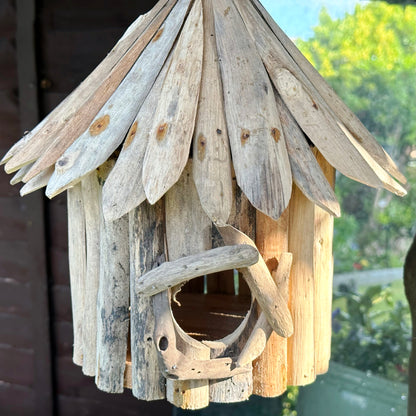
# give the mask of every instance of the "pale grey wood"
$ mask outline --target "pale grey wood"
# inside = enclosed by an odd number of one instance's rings
[[[131,309],[131,349],[132,371],[132,392],[135,397],[141,400],[157,400],[165,398],[165,380],[162,374],[162,369],[159,362],[154,339],[155,321],[155,316],[151,297],[138,293],[137,286],[141,276],[163,263],[165,258],[164,213],[163,202],[161,201],[153,206],[145,202],[129,213],[130,241],[130,267]]]
[[[211,248],[211,221],[202,208],[192,176],[192,165],[190,161],[184,170],[180,179],[166,194],[166,235],[169,260],[173,261],[182,257],[202,252]],[[189,409],[203,408],[209,404],[209,380],[185,381],[180,382],[167,380],[167,399],[176,406]],[[177,348],[191,359],[205,360],[210,358],[210,349],[201,343],[191,338],[176,324],[175,327],[177,344]]]
[[[127,214],[114,222],[107,222],[101,215],[100,238],[100,275],[97,308],[97,365],[95,381],[99,389],[111,393],[122,393],[124,389],[124,376],[126,365],[128,335],[130,315],[130,281],[129,264],[130,260],[129,243],[129,220]]]
[[[162,197],[178,180],[187,162],[194,129],[201,81],[203,53],[203,24],[201,0],[196,0],[189,14],[173,52],[172,61],[164,82],[161,94],[162,98],[155,109],[153,124],[149,125],[150,131],[150,136],[143,167],[143,183],[146,195],[150,203],[154,203]]]
[[[258,0],[251,0],[260,12],[268,25],[302,71],[316,87],[320,94],[343,124],[344,123],[353,136],[376,161],[385,170],[402,183],[406,183],[406,179],[398,169],[394,162],[390,157],[357,117],[346,105],[334,91],[319,73],[303,55],[292,41],[282,30],[264,8]]]
[[[120,145],[148,94],[165,62],[183,22],[191,0],[179,0],[152,41],[146,47],[129,72],[114,93],[97,114],[89,128],[70,146],[56,163],[57,169],[50,181],[46,192],[47,196],[52,197],[77,182],[84,176],[106,161],[116,148]]]
[[[306,138],[279,95],[276,92],[276,100],[283,129],[285,133],[287,147],[294,181],[305,195],[309,199],[329,213],[337,217],[340,217],[340,207],[333,189],[325,177],[310,148]]]
[[[277,111],[272,85],[256,49],[232,0],[216,0],[214,9],[216,37],[224,91],[225,109],[234,167],[238,184],[250,201],[256,208],[277,220],[288,204],[291,195],[292,179],[285,141]]]
[[[204,30],[204,49],[201,88],[198,106],[198,110],[193,141],[193,175],[202,207],[215,224],[225,225],[230,215],[232,203],[232,191],[231,158],[229,141],[224,111],[223,94],[216,44],[212,0],[203,0]]]
[[[34,163],[30,163],[26,165],[19,169],[10,181],[11,186],[12,185],[15,185],[22,181],[23,178],[30,169],[33,164]]]
[[[21,196],[24,196],[36,191],[46,186],[51,178],[54,171],[54,166],[50,166],[50,167],[40,173],[36,176],[31,179],[21,188],[20,193]]]
[[[86,279],[86,229],[84,205],[82,191],[81,183],[68,190],[67,195],[68,217],[68,247],[69,267],[72,309],[73,331],[74,340],[73,345],[73,362],[81,367],[83,363],[83,337],[82,333],[83,329],[85,289]]]
[[[148,295],[152,295],[168,289],[177,285],[185,283],[189,280],[199,276],[207,275],[231,269],[236,269],[250,266],[258,261],[259,255],[256,248],[248,245],[239,245],[235,246],[231,246],[215,248],[195,255],[187,256],[171,262],[167,262],[147,273],[138,279],[136,290],[140,293]]]
[[[171,56],[169,56],[156,81],[134,121],[128,133],[122,149],[118,158],[116,164],[104,186],[103,191],[103,207],[104,215],[107,220],[114,220],[122,216],[141,204],[146,198],[142,180],[143,162],[149,138],[149,126],[153,122],[155,109],[159,101],[162,99],[161,94],[164,80],[171,61]]]

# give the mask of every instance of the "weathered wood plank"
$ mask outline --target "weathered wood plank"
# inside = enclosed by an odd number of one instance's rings
[[[201,0],[196,0],[185,23],[172,56],[172,61],[164,82],[161,95],[163,99],[159,102],[154,114],[154,120],[150,127],[150,136],[143,167],[143,183],[146,195],[150,203],[154,203],[164,195],[178,180],[187,162],[194,129],[201,82],[203,53],[203,20]]]
[[[54,166],[50,166],[50,167],[41,172],[37,175],[31,179],[21,188],[20,193],[21,196],[24,196],[36,191],[46,186],[48,183],[55,169]]]
[[[10,182],[11,185],[15,185],[20,182],[21,182],[23,178],[30,169],[33,164],[31,163],[24,166],[19,170],[17,172],[10,181]]]
[[[357,117],[345,104],[308,60],[304,56],[288,36],[283,31],[264,8],[258,0],[252,0],[252,1],[278,39],[302,71],[316,88],[340,121],[345,124],[355,138],[376,161],[385,170],[402,183],[406,183],[406,179],[401,173],[393,161],[390,157]]]
[[[202,252],[211,248],[211,222],[201,206],[195,185],[192,178],[192,163],[189,162],[180,179],[169,191],[166,196],[166,235],[169,260],[173,261],[182,257]],[[167,380],[167,400],[179,407],[190,409],[202,408],[209,404],[209,380],[203,380],[176,382]],[[210,349],[199,342],[186,335],[177,325],[175,328],[177,344],[177,348],[191,359],[205,360],[210,358]]]
[[[184,257],[172,262],[166,262],[157,268],[152,270],[138,279],[137,288],[138,292],[148,295],[152,295],[168,289],[177,285],[182,284],[193,278],[210,274],[230,269],[236,269],[250,266],[257,262],[259,255],[256,248],[248,245],[238,245],[217,248],[193,255]]]
[[[289,277],[287,274],[287,269],[290,271],[292,260],[291,254],[281,257],[282,253],[286,253],[288,249],[289,210],[287,208],[278,221],[276,221],[257,211],[256,226],[256,244],[266,263],[279,290],[288,304],[288,285]],[[274,333],[265,339],[268,340],[263,353],[260,356],[253,364],[253,392],[263,397],[275,397],[280,395],[286,391],[287,385],[287,340]]]
[[[94,114],[94,119],[87,129],[65,152],[56,163],[58,168],[48,184],[46,193],[50,198],[77,182],[85,175],[106,161],[116,148],[120,145],[144,101],[151,89],[158,75],[166,60],[184,20],[190,0],[179,0],[166,19],[159,31],[154,35],[159,25],[152,26],[152,30],[148,31],[148,36],[142,36],[141,41],[146,47],[123,80],[108,100],[101,101],[102,110]],[[152,36],[153,40],[148,44]]]
[[[290,198],[292,179],[285,141],[277,111],[272,85],[254,45],[250,40],[243,22],[232,0],[217,0],[214,7],[216,37],[224,91],[225,109],[234,166],[238,184],[250,201],[256,208],[277,220],[287,206]]]
[[[131,348],[132,370],[132,391],[134,396],[141,400],[157,400],[165,398],[165,380],[162,374],[162,369],[158,361],[157,351],[154,340],[155,318],[152,301],[150,297],[138,294],[137,285],[140,277],[165,261],[164,207],[162,200],[153,206],[145,202],[129,213],[130,241],[130,263],[131,317]]]
[[[83,327],[86,277],[86,229],[84,205],[81,184],[78,184],[67,191],[68,219],[68,251],[70,279],[72,310],[73,332],[74,336],[73,347],[73,360],[75,364],[82,366],[83,360],[83,338],[82,331]]]
[[[325,177],[310,148],[305,136],[282,100],[280,96],[276,93],[276,98],[283,129],[287,138],[286,142],[294,181],[307,198],[331,214],[340,217],[340,207],[335,194],[332,188]]]
[[[97,304],[97,364],[95,381],[99,389],[111,393],[123,393],[127,351],[127,344],[130,316],[130,279],[129,264],[130,260],[129,241],[129,221],[126,215],[114,222],[106,222],[102,214],[100,228],[100,277]]]
[[[224,111],[223,94],[216,43],[212,0],[203,0],[204,36],[204,50],[201,88],[198,106],[198,110],[193,141],[193,175],[202,207],[215,224],[225,225],[230,215],[232,203],[232,188],[230,147]]]
[[[161,0],[149,13],[140,17],[129,27],[124,35],[107,56],[87,78],[53,111],[31,132],[21,140],[20,144],[8,153],[15,155],[8,165],[7,170],[14,170],[27,163],[35,160],[43,154],[51,143],[60,138],[64,141],[64,132],[68,132],[68,127],[74,128],[74,116],[81,111],[86,119],[86,103],[98,92],[106,79],[115,85],[113,91],[109,91],[109,97],[131,67],[131,55],[137,57],[141,50],[137,48],[138,39],[166,4],[167,0]],[[86,120],[86,125],[80,124],[78,136],[87,127],[90,121]],[[122,72],[118,72],[118,78],[114,70],[119,70],[123,61],[127,63]],[[101,106],[106,99],[101,99],[97,104]],[[91,115],[91,119],[95,116],[100,107]],[[108,91],[108,86],[103,89]],[[111,80],[108,78],[111,73]]]

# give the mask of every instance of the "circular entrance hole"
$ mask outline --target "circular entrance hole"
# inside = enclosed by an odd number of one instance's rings
[[[181,291],[176,296],[177,303],[172,299],[172,313],[177,323],[188,335],[198,340],[219,340],[234,332],[245,318],[251,307],[251,293],[244,279],[235,269],[206,276],[202,276],[192,280],[183,286]]]

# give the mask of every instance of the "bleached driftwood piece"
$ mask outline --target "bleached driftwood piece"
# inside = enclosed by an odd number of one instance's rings
[[[65,152],[56,164],[59,168],[50,180],[46,193],[50,197],[54,196],[67,187],[77,182],[82,177],[105,161],[121,143],[155,81],[169,54],[187,12],[190,0],[179,0],[166,19],[163,25],[143,51],[135,63],[111,97],[100,110],[89,127]]]
[[[133,395],[140,400],[157,400],[166,398],[165,380],[158,359],[157,351],[154,340],[155,318],[153,311],[153,305],[151,297],[139,294],[137,288],[137,284],[141,276],[163,262],[165,258],[164,215],[163,201],[159,201],[156,205],[152,206],[145,202],[129,213],[130,235],[130,266],[131,308],[131,335],[132,389]]]
[[[41,172],[37,175],[31,179],[22,187],[20,191],[20,195],[23,196],[27,195],[46,186],[48,183],[54,171],[54,166],[50,166],[50,167]]]
[[[187,256],[171,262],[166,262],[157,268],[152,270],[138,279],[136,289],[140,293],[148,295],[152,295],[184,283],[193,278],[211,274],[230,269],[236,269],[250,266],[257,262],[259,255],[256,248],[248,245],[239,245],[235,246],[227,246],[209,250],[195,255]]]
[[[292,321],[288,307],[283,295],[277,288],[263,258],[260,255],[258,263],[243,269],[241,271],[253,295],[258,302],[268,321],[276,333],[285,338],[289,337],[293,332],[293,326]],[[238,230],[230,226],[218,227],[218,228],[226,244],[248,244],[255,247],[254,242]]]
[[[292,261],[292,255],[287,253],[288,249],[289,217],[289,210],[287,209],[277,221],[257,211],[256,220],[256,245],[267,265],[280,293],[283,295],[287,306],[289,301],[288,291],[289,277]],[[286,391],[287,385],[287,339],[281,337],[273,332],[267,340],[267,343],[262,354],[253,364],[253,392],[263,397],[275,397],[280,395]],[[258,319],[264,321],[264,317]]]
[[[234,167],[238,184],[253,205],[259,210],[276,219],[280,217],[290,199],[292,179],[288,157],[280,121],[278,115],[272,86],[254,44],[249,41],[243,21],[234,6],[232,0],[216,0],[214,9],[216,37],[224,91],[225,109]]]
[[[149,126],[150,130],[150,137],[144,160],[143,171],[143,183],[146,195],[150,203],[154,203],[162,197],[178,180],[187,162],[194,129],[202,74],[203,46],[203,21],[201,0],[196,0],[187,18],[173,53],[172,60],[162,88],[161,96],[163,97],[155,110],[153,123]]]
[[[302,71],[316,88],[340,121],[345,124],[359,143],[364,147],[367,152],[371,154],[378,164],[402,183],[406,183],[406,179],[389,156],[353,112],[345,104],[313,66],[299,50],[287,35],[282,30],[261,4],[259,0],[252,0],[252,1],[278,39]]]
[[[171,55],[170,55],[151,90],[134,121],[128,133],[116,164],[104,186],[103,191],[103,207],[104,215],[107,220],[113,220],[118,218],[141,204],[146,198],[142,180],[143,163],[149,137],[149,133],[148,126],[153,122],[154,114],[154,110],[161,99],[162,86],[169,66],[171,61]]]
[[[85,106],[87,102],[91,100],[105,79],[108,81],[108,75],[112,73],[112,81],[115,89],[121,81],[133,63],[130,57],[134,51],[136,59],[141,50],[131,47],[136,44],[137,40],[168,2],[167,0],[160,0],[153,9],[146,14],[138,18],[127,30],[124,35],[106,57],[88,77],[54,110],[33,130],[21,140],[16,148],[11,149],[10,153],[16,156],[9,165],[9,169],[14,169],[31,161],[35,160],[42,155],[50,144],[52,140],[61,136],[60,132],[68,132],[67,127],[75,115],[81,111],[85,115]],[[118,79],[118,84],[115,78],[113,68],[120,68],[119,61],[126,62],[126,57],[131,64],[125,68],[125,72]],[[101,99],[98,104],[104,105],[105,99]],[[100,107],[90,117],[92,119]],[[88,126],[89,122],[86,120],[86,125],[84,129]],[[81,124],[79,134],[83,131]],[[63,141],[64,136],[60,137]],[[111,95],[112,91],[108,93]]]
[[[334,220],[330,214],[324,211],[319,207],[315,207],[314,234],[314,273],[315,277],[314,284],[314,326],[315,348],[315,370],[317,375],[326,373],[328,369],[331,352],[332,316],[333,271],[333,256],[332,251]],[[321,167],[331,186],[335,187],[335,170],[323,157],[315,148],[314,152]]]
[[[212,0],[203,0],[204,34],[204,49],[201,88],[198,106],[198,110],[193,141],[193,175],[202,207],[215,224],[225,225],[230,215],[233,195],[232,194],[231,159],[229,141],[224,112],[223,92],[218,61],[216,42]]]
[[[83,337],[82,333],[83,329],[85,289],[86,279],[86,229],[84,205],[81,184],[77,184],[76,186],[68,190],[67,195],[68,217],[68,250],[72,311],[74,340],[73,345],[73,362],[82,367],[83,361]]]
[[[166,195],[166,235],[169,260],[173,261],[182,257],[202,252],[211,248],[211,221],[202,209],[192,177],[192,163],[190,161],[184,170],[180,179]],[[197,409],[209,405],[209,380],[175,381],[167,380],[167,399],[178,407],[190,409]],[[175,325],[177,348],[190,359],[197,360],[206,360],[210,358],[210,348],[188,336],[179,326]]]
[[[113,222],[107,222],[102,215],[101,219],[100,236],[100,276],[97,306],[97,365],[95,381],[99,389],[111,393],[122,393],[124,389],[124,376],[126,364],[128,331],[130,318],[129,273],[129,228],[128,215]]]
[[[286,389],[286,385],[277,385],[281,376],[286,381],[286,348],[284,348],[284,358],[276,354],[282,353],[279,342],[271,342],[270,338],[273,334],[273,330],[268,322],[264,313],[261,313],[259,318],[237,361],[237,365],[244,366],[262,356],[262,364],[270,368],[263,370],[263,374],[257,369],[255,381],[255,386],[254,393],[267,397],[274,397],[283,393]],[[292,261],[292,253],[281,253],[280,260],[274,278],[279,289],[283,291],[288,299],[288,285],[290,272]],[[261,363],[257,360],[257,367]],[[268,345],[269,351],[265,350]]]
[[[340,207],[335,194],[332,188],[325,177],[310,148],[303,133],[279,95],[276,92],[276,100],[283,129],[285,134],[289,157],[294,181],[307,198],[331,214],[340,217]]]
[[[30,169],[33,164],[31,163],[28,164],[19,169],[10,181],[11,186],[12,185],[15,185],[22,181],[23,178]]]
[[[294,186],[293,192],[289,208],[289,252],[293,253],[293,261],[289,286],[289,306],[293,320],[294,330],[293,336],[288,339],[288,385],[305,385],[314,381],[316,377],[315,370],[314,331],[314,247],[314,235],[315,205],[304,196],[300,189]]]

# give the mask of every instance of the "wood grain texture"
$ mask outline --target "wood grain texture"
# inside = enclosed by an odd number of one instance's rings
[[[288,251],[289,210],[287,209],[277,221],[257,211],[256,226],[256,244],[271,273],[274,280],[279,290],[288,304],[288,291],[289,277],[286,272],[288,264],[289,273],[293,261],[290,254],[290,265],[285,257],[282,262],[281,254]],[[275,333],[271,333],[270,337],[266,337],[267,343],[265,346],[264,351],[253,364],[254,393],[263,397],[275,397],[285,393],[287,386],[287,340],[279,336]]]
[[[331,214],[340,217],[340,207],[333,189],[328,182],[324,175],[311,150],[304,134],[279,95],[276,92],[276,100],[283,129],[287,138],[286,142],[294,181],[307,198]]]
[[[178,180],[187,162],[194,129],[201,82],[203,54],[203,20],[201,0],[196,0],[188,16],[174,50],[171,63],[163,85],[161,96],[163,97],[155,110],[153,122],[150,126],[150,136],[143,167],[143,183],[146,195],[150,203],[154,203],[162,197]]]
[[[179,0],[159,30],[160,25],[155,25],[149,33],[147,37],[143,36],[143,46],[147,45],[124,79],[108,100],[101,101],[101,110],[95,114],[92,122],[87,129],[65,152],[56,163],[57,169],[56,173],[51,179],[47,188],[46,194],[51,197],[77,182],[83,176],[103,163],[122,142],[139,110],[152,87],[171,49],[185,17],[190,0]],[[158,28],[159,32],[153,37]],[[152,36],[153,40],[149,42]]]
[[[327,212],[316,206],[315,208],[314,251],[314,326],[315,348],[315,370],[317,375],[327,373],[331,354],[332,316],[333,273],[333,254],[332,250],[334,226],[334,218]],[[335,185],[335,170],[323,157],[316,149],[314,153],[328,181],[333,188]]]
[[[314,330],[314,235],[315,205],[305,197],[295,185],[289,207],[289,252],[293,253],[293,263],[290,277],[289,290],[289,304],[294,326],[294,333],[288,340],[288,385],[305,385],[314,381],[316,377],[315,371]]]
[[[83,334],[82,336],[83,327],[85,296],[86,272],[86,265],[87,261],[86,254],[86,225],[82,188],[81,183],[68,190],[67,194],[68,216],[68,251],[72,310],[73,332],[74,341],[73,342],[73,360],[75,364],[82,366],[83,362]]]
[[[319,93],[341,122],[345,124],[355,138],[363,147],[376,161],[385,170],[402,183],[406,183],[406,179],[398,169],[394,162],[390,157],[357,117],[346,105],[318,72],[299,50],[289,37],[283,31],[273,19],[261,4],[259,0],[251,0],[278,39],[297,65],[319,92]]]
[[[159,363],[154,339],[155,321],[152,299],[147,296],[138,294],[137,284],[141,276],[165,261],[164,211],[163,200],[152,206],[145,202],[129,213],[130,241],[130,249],[131,327],[132,390],[133,395],[140,400],[157,400],[165,398],[165,380],[162,374],[162,369]]]
[[[12,185],[15,185],[20,182],[21,182],[23,178],[30,169],[33,164],[31,163],[28,164],[19,169],[10,181],[11,186]]]
[[[130,316],[130,282],[129,263],[130,259],[129,244],[129,226],[128,215],[113,222],[106,222],[102,214],[100,229],[100,266],[99,287],[97,303],[97,357],[95,381],[99,389],[111,393],[122,393],[124,389],[124,375],[126,366],[127,344]]]
[[[216,38],[224,91],[225,110],[234,166],[238,184],[253,205],[259,210],[276,219],[280,216],[286,207],[290,198],[292,178],[284,137],[278,115],[271,83],[254,45],[251,41],[240,15],[231,0],[217,0],[214,7]]]
[[[50,166],[50,167],[41,172],[37,175],[31,179],[21,188],[20,193],[21,196],[24,196],[36,191],[46,186],[52,176],[55,169],[54,166]]]
[[[232,200],[231,155],[228,135],[224,111],[223,94],[216,43],[212,0],[203,0],[204,36],[203,68],[200,94],[193,143],[193,175],[202,207],[214,223],[225,225],[230,215]]]

